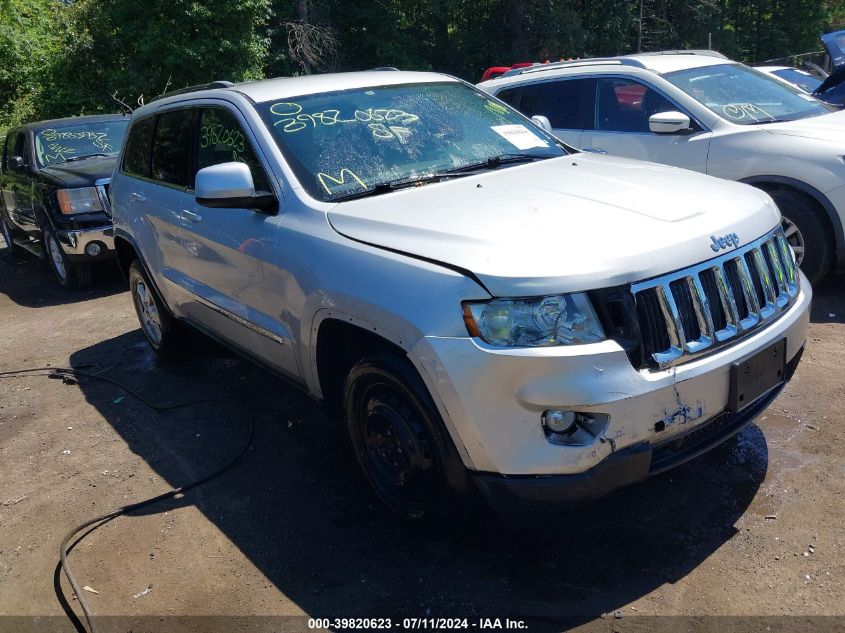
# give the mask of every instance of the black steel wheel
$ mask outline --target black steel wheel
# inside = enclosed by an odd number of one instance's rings
[[[347,377],[345,393],[345,415],[350,438],[359,464],[377,496],[392,511],[405,519],[417,519],[429,514],[444,504],[448,496],[446,482],[447,438],[438,414],[415,370],[403,359],[386,356],[362,360],[354,366]]]

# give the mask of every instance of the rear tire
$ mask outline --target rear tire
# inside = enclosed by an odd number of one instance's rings
[[[73,263],[64,252],[54,231],[49,227],[45,227],[42,232],[42,239],[45,257],[49,266],[60,286],[66,289],[78,289],[90,287],[92,281],[92,271],[89,263]]]
[[[769,192],[783,215],[782,224],[786,238],[793,250],[802,271],[813,284],[822,280],[830,271],[834,261],[835,250],[833,240],[826,219],[821,216],[822,210],[804,194],[789,190],[778,190]]]
[[[161,357],[170,357],[177,350],[176,331],[176,320],[171,314],[153,286],[150,282],[140,260],[134,259],[129,268],[128,273],[130,292],[142,332],[153,350]]]
[[[347,428],[355,455],[375,494],[386,507],[401,518],[414,520],[431,516],[444,507],[451,496],[446,477],[450,446],[442,421],[424,385],[412,366],[405,360],[389,354],[361,360],[350,370],[345,383],[344,406]]]

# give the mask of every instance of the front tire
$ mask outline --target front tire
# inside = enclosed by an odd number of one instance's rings
[[[128,272],[130,291],[136,312],[143,334],[152,348],[159,356],[168,357],[172,355],[177,346],[175,338],[176,322],[155,289],[150,282],[140,261],[136,259],[131,263]]]
[[[782,214],[782,226],[787,240],[795,253],[798,264],[809,280],[814,284],[822,280],[830,272],[834,259],[834,245],[830,231],[824,218],[820,216],[821,211],[816,204],[801,193],[788,190],[779,190],[770,193]]]
[[[92,271],[89,263],[72,263],[65,253],[55,233],[51,228],[47,227],[42,230],[42,240],[45,255],[49,266],[60,286],[67,289],[79,289],[89,287],[92,282]]]
[[[446,504],[449,493],[446,483],[446,468],[449,457],[449,441],[437,411],[416,371],[404,360],[392,355],[383,355],[359,361],[348,374],[345,387],[344,408],[348,432],[357,460],[376,495],[392,512],[404,519],[418,519],[431,515]]]
[[[20,254],[21,250],[14,242],[14,236],[8,221],[3,213],[0,211],[0,231],[2,234],[7,246],[7,253],[12,256],[16,256]]]

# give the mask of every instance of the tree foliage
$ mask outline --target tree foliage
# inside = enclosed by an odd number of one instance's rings
[[[239,80],[331,70],[354,70],[383,66],[442,71],[476,81],[487,66],[598,55],[615,55],[636,51],[640,0],[289,0],[0,0],[0,129],[27,119],[116,110],[113,93],[132,104],[172,89],[219,79]],[[845,0],[643,0],[642,49],[705,48],[711,38],[713,46],[734,59],[756,61],[819,49],[818,35],[827,30],[845,27]]]
[[[63,5],[57,0],[0,0],[0,128],[20,123],[40,114],[45,82],[44,69],[61,54]]]

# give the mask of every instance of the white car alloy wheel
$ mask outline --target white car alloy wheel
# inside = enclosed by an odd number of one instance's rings
[[[800,266],[804,258],[805,244],[803,236],[796,224],[784,216],[781,221],[785,236],[795,255],[797,265]]]
[[[53,267],[57,275],[63,283],[67,282],[68,277],[63,254],[60,246],[52,233],[46,233],[46,242],[48,250],[48,254]]]
[[[162,327],[161,318],[152,293],[146,284],[144,280],[138,280],[135,285],[133,297],[141,325],[146,335],[155,348],[161,345],[162,338]]]

